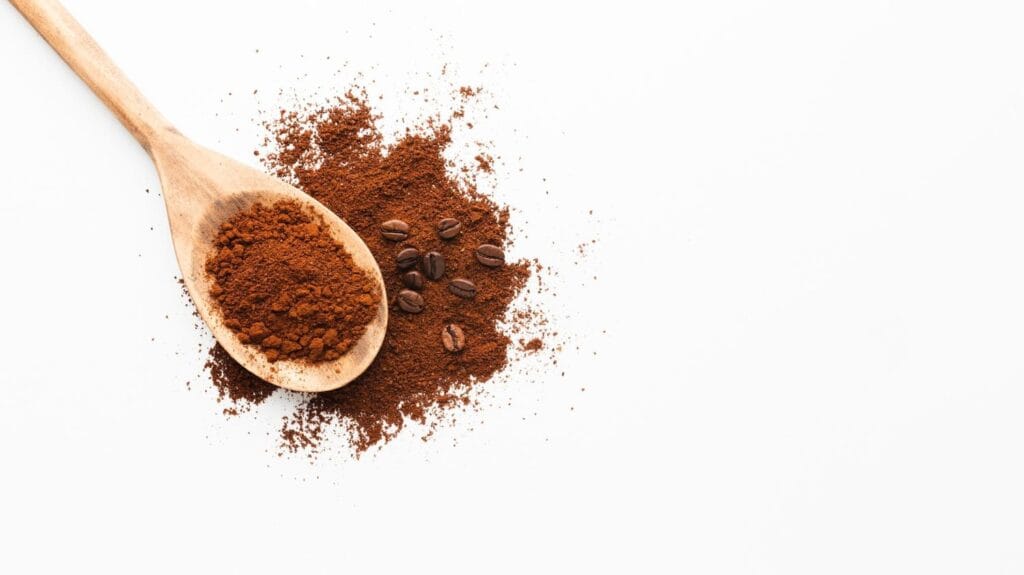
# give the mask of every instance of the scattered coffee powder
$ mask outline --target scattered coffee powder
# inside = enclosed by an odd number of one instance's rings
[[[246,407],[260,403],[270,396],[278,388],[272,384],[266,382],[249,372],[231,357],[224,348],[217,345],[211,350],[209,358],[205,366],[210,373],[213,382],[218,391],[218,400],[229,402],[236,407],[226,409],[237,415],[239,406]]]
[[[213,280],[211,294],[223,313],[225,326],[232,330],[243,343],[258,346],[270,362],[282,359],[317,362],[337,359],[356,343],[374,317],[381,296],[371,277],[355,264],[345,248],[331,237],[321,217],[294,201],[281,201],[269,206],[257,204],[237,214],[222,224],[215,241],[216,250],[207,262],[206,270]]]
[[[525,340],[520,342],[523,350],[530,352],[535,352],[539,351],[543,349],[544,345],[542,340],[538,338],[534,338],[526,342]]]
[[[527,261],[503,261],[509,232],[509,211],[476,190],[474,174],[457,170],[445,156],[451,143],[451,123],[435,121],[420,129],[410,129],[392,145],[386,146],[364,95],[351,93],[326,107],[283,112],[268,126],[273,134],[270,153],[262,157],[273,174],[290,181],[334,211],[361,235],[380,264],[392,310],[384,344],[377,358],[362,376],[339,390],[310,396],[283,424],[280,432],[285,450],[316,450],[330,429],[344,429],[356,454],[397,436],[407,420],[425,422],[432,411],[471,402],[466,391],[485,382],[506,366],[512,341],[501,322],[530,322],[532,315],[521,311],[509,317],[510,305],[523,288],[532,270]],[[214,348],[215,384],[228,397],[258,397],[269,385],[236,368]],[[430,278],[411,270],[425,253],[438,253],[445,265],[442,277],[436,265]],[[423,304],[418,314],[400,311],[401,302],[416,309],[417,298],[398,299],[404,290],[421,297]],[[491,172],[491,161],[475,158],[480,170]],[[494,246],[486,250],[485,264],[478,259],[478,246]]]

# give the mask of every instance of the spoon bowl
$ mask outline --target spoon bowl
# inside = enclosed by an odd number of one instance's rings
[[[175,250],[183,279],[200,315],[223,348],[249,371],[278,386],[296,391],[319,392],[338,388],[359,376],[372,362],[384,339],[388,314],[381,272],[369,248],[348,225],[335,214],[310,196],[283,182],[214,152],[202,148],[170,131],[153,146],[151,153],[160,176]],[[356,266],[364,270],[373,280],[382,294],[374,319],[351,349],[334,361],[315,363],[280,360],[272,363],[254,346],[243,344],[224,323],[223,315],[211,298],[212,277],[206,273],[206,263],[215,253],[214,239],[223,222],[257,204],[270,205],[283,200],[295,201],[322,217],[328,233],[349,252]]]
[[[217,340],[231,356],[249,371],[275,385],[296,391],[321,392],[338,388],[356,379],[372,362],[384,340],[388,318],[388,311],[383,280],[379,267],[368,247],[344,221],[313,198],[286,183],[194,143],[169,124],[129,81],[74,18],[55,0],[9,0],[104,102],[148,152],[159,174],[175,251],[184,282],[200,315]],[[233,332],[225,326],[223,316],[211,297],[212,278],[206,273],[206,263],[213,253],[215,237],[221,224],[233,216],[257,204],[271,205],[283,199],[297,202],[322,217],[328,232],[351,256],[356,266],[366,271],[378,287],[381,295],[375,317],[352,348],[336,360],[312,364],[286,360],[271,362],[254,346],[243,344]]]

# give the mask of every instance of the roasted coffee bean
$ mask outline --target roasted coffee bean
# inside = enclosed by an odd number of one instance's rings
[[[422,267],[425,274],[428,278],[435,281],[439,279],[444,275],[445,267],[445,260],[443,255],[437,252],[428,252],[423,258],[422,263]]]
[[[410,227],[406,222],[397,219],[387,221],[381,224],[381,232],[384,238],[393,241],[401,241],[408,238]]]
[[[452,280],[448,287],[450,292],[459,297],[469,299],[475,297],[477,289],[474,283],[467,279],[461,278]]]
[[[424,308],[424,301],[422,296],[417,292],[410,290],[401,290],[397,296],[397,303],[400,309],[408,313],[414,313],[414,314],[422,312]]]
[[[476,259],[482,264],[489,267],[501,267],[505,262],[505,255],[502,249],[497,246],[489,244],[481,244],[476,251]]]
[[[445,349],[449,352],[456,353],[462,350],[465,346],[465,336],[463,331],[457,324],[447,324],[442,331],[442,342]]]
[[[452,239],[460,233],[461,229],[461,223],[457,220],[453,218],[445,218],[440,221],[437,228],[438,235],[443,239]]]
[[[417,291],[422,289],[424,285],[424,277],[419,271],[410,271],[402,274],[402,281],[405,286],[409,288]]]
[[[396,258],[398,268],[402,270],[408,269],[414,267],[420,259],[420,255],[418,250],[414,248],[406,248],[399,252]]]

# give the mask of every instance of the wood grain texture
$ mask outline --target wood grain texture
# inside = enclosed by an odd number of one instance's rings
[[[366,245],[348,225],[320,203],[290,185],[217,153],[198,146],[171,126],[124,75],[75,19],[55,0],[9,0],[115,114],[151,156],[159,174],[177,260],[185,283],[202,318],[220,344],[249,371],[278,386],[298,391],[318,392],[339,388],[361,374],[372,362],[384,339],[388,318],[388,308],[382,276],[376,261]],[[205,263],[211,254],[216,231],[223,221],[257,203],[269,204],[282,200],[293,200],[307,206],[324,218],[330,234],[348,250],[357,266],[367,271],[378,285],[382,295],[377,315],[362,337],[350,351],[335,361],[311,364],[288,361],[268,362],[256,348],[241,343],[232,331],[224,326],[222,317],[209,295],[212,279],[205,273]]]

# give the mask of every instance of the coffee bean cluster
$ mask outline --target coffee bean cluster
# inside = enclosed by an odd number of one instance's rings
[[[444,278],[446,269],[444,256],[438,251],[430,251],[424,254],[414,247],[405,247],[396,253],[395,264],[403,273],[401,277],[404,288],[396,296],[394,303],[401,311],[411,314],[422,313],[427,303],[421,293],[427,280],[437,282]],[[487,267],[496,268],[505,265],[505,254],[499,246],[483,243],[475,249],[475,256],[478,262]],[[466,339],[463,329],[455,324],[447,324],[441,335],[442,346],[449,352],[458,353],[466,346]],[[382,237],[392,242],[403,242],[411,236],[410,225],[401,220],[394,219],[383,222],[380,227]],[[464,278],[455,278],[448,281],[447,288],[450,293],[463,299],[474,299],[477,294],[477,287],[471,280]],[[461,222],[454,218],[444,218],[437,224],[436,233],[441,240],[449,241],[458,237],[462,228]]]

